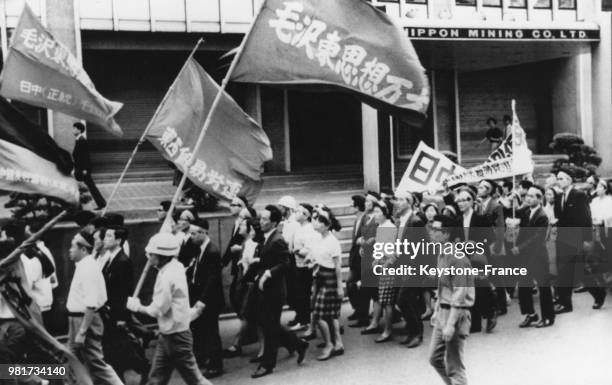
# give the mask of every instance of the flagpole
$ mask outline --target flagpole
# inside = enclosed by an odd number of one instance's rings
[[[211,106],[192,153],[197,154],[212,120],[212,117],[224,93],[233,72],[243,52],[245,45],[249,38],[259,16],[265,4],[265,0],[260,3],[261,4],[254,19],[245,35],[227,72],[223,80],[220,88]],[[183,188],[187,179],[188,169],[195,160],[195,156],[189,163],[189,166],[185,168],[183,175],[174,195],[172,199],[170,207],[166,215],[165,223],[169,222]]]
[[[265,4],[265,0],[263,0],[254,19],[245,35],[227,72],[223,80],[220,88],[211,106],[201,131],[197,139],[194,149],[192,153],[197,154],[202,143],[205,135],[211,123],[213,114],[221,99],[224,93],[230,78],[242,54],[247,41],[250,36],[256,22]],[[173,197],[164,221],[164,225],[168,224],[176,207],[177,202],[184,186],[186,182],[189,168],[195,160],[195,156],[185,168],[182,177]],[[138,297],[139,294],[151,265],[149,261],[147,261],[133,294],[133,297]]]
[[[185,69],[188,62],[192,58],[202,42],[204,38],[200,38],[186,60],[181,69],[163,98],[149,122],[147,126],[133,150],[118,180],[115,184],[111,193],[107,200],[107,204],[102,211],[101,216],[104,216],[107,212],[110,205],[117,192],[119,187],[123,180],[140,147],[145,141],[146,136],[160,111],[165,102],[174,88],[181,72]]]
[[[511,128],[512,142],[512,167],[516,163],[514,162],[515,156],[515,128],[514,123],[515,125],[516,113],[515,108],[516,102],[513,98],[511,103],[512,111],[512,124]],[[516,208],[514,202],[511,202],[512,206],[512,218],[516,221]],[[516,247],[517,238],[516,229],[514,229],[514,234],[512,238],[513,247]],[[516,176],[514,172],[512,173],[513,183],[513,188],[516,189]],[[515,224],[513,222],[513,227]]]
[[[33,244],[41,238],[43,234],[49,230],[69,212],[67,210],[63,210],[46,224],[37,232],[24,241],[16,248],[5,258],[0,262],[0,270],[7,267],[16,262],[24,249],[29,246]]]

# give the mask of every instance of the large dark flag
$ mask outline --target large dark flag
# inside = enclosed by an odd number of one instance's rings
[[[122,136],[122,131],[113,118],[122,107],[122,103],[107,100],[99,93],[75,56],[44,27],[26,4],[13,35],[12,41],[3,70],[0,93],[4,97],[17,100],[40,107],[56,110],[74,117],[96,123],[115,135]]]
[[[429,103],[430,91],[425,72],[410,41],[388,16],[363,0],[266,0],[257,19],[232,76],[232,81],[294,86],[317,85],[317,90],[329,86],[354,93],[365,102],[379,108],[409,119],[421,121],[425,115]]]
[[[197,154],[193,153],[197,139],[202,129],[212,103],[220,88],[195,60],[190,58],[180,73],[150,125],[147,138],[162,154],[166,159],[174,163],[181,172],[185,173],[194,184],[220,198],[230,200],[239,195],[245,195],[252,203],[260,191],[262,182],[263,163],[273,158],[269,140],[257,123],[246,114],[228,94],[224,93],[214,113],[210,125]]]
[[[70,154],[59,147],[51,137],[42,129],[30,121],[17,110],[5,99],[0,97],[0,189],[4,190],[49,196],[74,204],[79,203],[79,191],[77,182],[71,175],[73,164]]]

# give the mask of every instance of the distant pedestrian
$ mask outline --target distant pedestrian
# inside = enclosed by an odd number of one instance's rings
[[[73,123],[73,133],[75,137],[75,146],[73,151],[74,169],[75,177],[77,180],[85,183],[89,190],[93,199],[97,206],[97,210],[101,210],[106,206],[106,202],[92,178],[91,173],[91,167],[90,154],[87,139],[85,135],[85,126],[79,122]]]

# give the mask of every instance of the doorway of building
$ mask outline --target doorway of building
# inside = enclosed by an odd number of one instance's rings
[[[341,93],[319,93],[291,91],[288,94],[291,160],[292,170],[297,171],[312,168],[352,165],[359,166],[362,162],[362,144],[361,103],[353,96]]]

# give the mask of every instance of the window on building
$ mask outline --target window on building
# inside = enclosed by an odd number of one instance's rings
[[[534,7],[536,9],[551,9],[552,7],[552,1],[550,0],[536,0]]]
[[[576,0],[559,0],[559,9],[576,9]]]
[[[490,7],[501,7],[502,5],[501,0],[483,0],[483,6]]]
[[[476,0],[456,0],[456,5],[467,6],[476,6]]]
[[[526,0],[510,0],[509,7],[512,8],[526,8]]]

